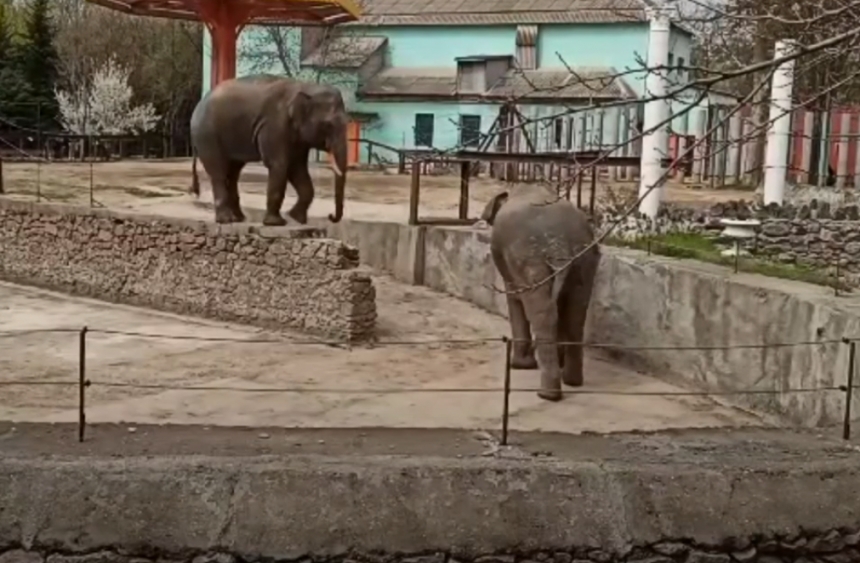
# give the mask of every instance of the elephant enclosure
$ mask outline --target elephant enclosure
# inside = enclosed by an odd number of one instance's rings
[[[498,428],[501,420],[504,351],[502,343],[439,344],[338,348],[317,344],[226,342],[195,340],[187,337],[251,339],[266,335],[259,330],[0,284],[0,420],[60,422],[77,420],[78,341],[75,333],[41,333],[7,336],[4,331],[86,326],[120,333],[89,333],[87,348],[87,421],[107,422],[316,427],[351,427]],[[586,390],[605,394],[569,396],[560,403],[545,403],[532,392],[513,393],[510,408],[512,429],[572,432],[597,432],[756,424],[760,421],[738,410],[720,406],[703,396],[615,395],[611,392],[669,393],[681,389],[620,366],[596,355],[586,358]],[[192,205],[186,191],[190,183],[190,160],[95,163],[4,163],[7,198],[31,200],[37,196],[55,202],[90,204],[121,210],[211,221],[211,211]],[[384,340],[422,340],[499,338],[509,332],[507,321],[465,302],[422,287],[399,284],[384,276],[375,276],[378,337]],[[406,222],[410,176],[375,172],[349,172],[345,217]],[[422,213],[455,216],[459,201],[458,176],[429,176],[422,178]],[[241,204],[248,208],[264,208],[266,171],[258,165],[247,166],[240,183]],[[319,218],[332,211],[333,173],[320,166],[313,171],[318,196],[309,213]],[[470,214],[475,215],[503,184],[479,178],[471,184]],[[700,201],[739,198],[744,192],[711,192],[669,187],[668,199]],[[513,387],[536,389],[540,378],[537,371],[513,371]],[[205,173],[201,170],[202,200],[212,200]],[[142,337],[121,332],[175,335],[186,339]],[[17,385],[44,380],[66,382],[70,385]],[[489,392],[453,392],[459,389],[493,389]],[[205,390],[182,390],[190,386],[206,386]]]
[[[97,329],[189,337],[249,339],[266,335],[253,328],[206,321],[84,299],[0,283],[0,332],[86,325],[92,330],[87,339],[87,377],[94,383],[87,391],[87,422],[107,422],[310,427],[351,427],[498,428],[502,405],[503,347],[501,343],[435,344],[346,349],[314,344],[219,342],[97,333]],[[606,395],[568,396],[564,402],[552,404],[540,400],[530,391],[511,396],[511,429],[578,432],[756,424],[754,418],[701,397],[619,396]],[[0,382],[68,381],[68,386],[2,385],[0,420],[62,422],[77,420],[77,335],[73,333],[34,333],[0,338]],[[469,304],[421,287],[401,285],[381,276],[375,278],[381,340],[475,339],[497,337],[507,332],[507,322]],[[586,384],[590,390],[660,392],[678,389],[593,356],[586,361]],[[536,371],[514,371],[513,386],[535,388],[539,376]],[[500,389],[492,392],[427,392],[431,389]],[[301,392],[274,392],[278,387],[311,389]],[[168,388],[206,385],[206,391]],[[142,384],[165,388],[134,388]]]

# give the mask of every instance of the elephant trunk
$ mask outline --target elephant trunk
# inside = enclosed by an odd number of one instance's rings
[[[335,207],[335,211],[333,215],[329,214],[329,220],[334,223],[338,222],[342,219],[343,213],[347,164],[347,144],[345,131],[341,131],[342,134],[333,139],[330,145],[331,149],[330,151],[333,161],[333,166],[335,173],[335,185],[334,189]]]

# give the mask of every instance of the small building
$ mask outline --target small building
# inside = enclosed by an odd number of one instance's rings
[[[266,29],[250,28],[244,32],[240,47],[239,74],[265,71],[335,84],[343,91],[351,115],[350,138],[362,138],[397,149],[431,147],[444,150],[457,146],[478,147],[498,123],[506,133],[517,123],[529,123],[524,132],[508,133],[490,139],[495,149],[548,151],[593,150],[626,141],[640,123],[645,79],[644,63],[649,42],[648,0],[390,0],[365,0],[362,20],[327,31],[319,28],[293,28],[279,31],[278,45],[269,45],[274,63],[263,69],[251,49],[267,49]],[[686,28],[673,24],[670,33],[670,80],[682,84],[691,57],[692,35]],[[354,142],[349,160],[366,163],[372,153],[377,159],[394,157],[378,146],[371,152]],[[672,123],[676,133],[686,133],[690,128],[686,116]],[[583,112],[568,111],[578,108],[593,108]],[[673,102],[676,110],[686,102]]]

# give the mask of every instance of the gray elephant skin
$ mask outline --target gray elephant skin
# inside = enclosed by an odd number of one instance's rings
[[[263,74],[243,77],[222,82],[203,97],[197,105],[191,117],[191,138],[194,155],[191,193],[200,194],[196,165],[198,158],[211,180],[216,223],[242,222],[245,218],[239,203],[238,181],[243,168],[247,162],[262,162],[268,170],[266,211],[263,224],[275,226],[286,225],[286,220],[280,214],[288,182],[292,184],[297,194],[297,201],[287,215],[302,225],[307,223],[308,210],[314,198],[314,188],[308,169],[308,160],[311,149],[325,150],[332,155],[335,172],[335,213],[329,216],[330,221],[337,222],[342,219],[347,165],[347,116],[343,99],[339,90],[334,87]]]
[[[562,381],[568,386],[581,386],[583,382],[583,348],[579,346],[557,346],[555,342],[581,342],[584,338],[585,321],[600,257],[599,244],[591,245],[595,238],[587,215],[569,202],[536,186],[524,186],[520,189],[496,195],[487,205],[481,218],[492,226],[490,247],[493,261],[504,281],[513,341],[513,369],[541,369],[541,385],[537,396],[550,401],[562,400]],[[582,256],[570,261],[584,250]]]

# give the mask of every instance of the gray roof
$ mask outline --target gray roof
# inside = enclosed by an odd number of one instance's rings
[[[348,68],[353,69],[361,67],[368,58],[387,43],[387,37],[371,36],[359,36],[345,35],[333,38],[330,42],[325,42],[301,61],[302,66],[317,66],[333,68]]]
[[[456,88],[456,68],[408,68],[392,67],[384,70],[374,76],[363,85],[360,90],[360,94],[375,96],[400,96],[425,97],[449,97],[454,95]]]
[[[618,72],[612,68],[584,68],[568,68],[553,69],[525,70],[512,69],[489,89],[488,94],[495,97],[526,99],[616,99],[634,97],[635,94],[626,82],[621,79]]]
[[[635,97],[634,93],[613,68],[572,68],[572,72],[566,69],[519,70],[511,69],[482,95],[472,95],[468,97],[480,97],[497,100],[512,98],[535,101],[546,101],[572,99],[614,99]],[[454,98],[457,94],[456,68],[402,68],[394,67],[382,71],[362,86],[359,94],[370,97]]]
[[[359,23],[381,25],[474,25],[572,23],[609,23],[625,21],[646,21],[645,8],[651,5],[652,0],[364,0],[363,7],[364,15]]]

